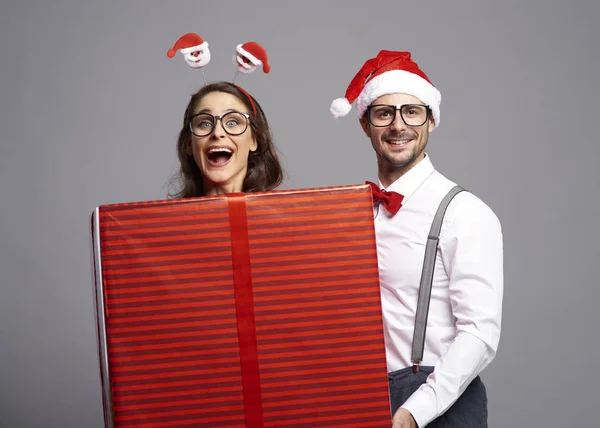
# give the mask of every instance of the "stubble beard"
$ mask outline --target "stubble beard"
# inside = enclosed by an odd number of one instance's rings
[[[379,150],[376,150],[379,173],[386,176],[398,178],[412,168],[424,151],[425,146],[424,144],[420,150],[418,147],[413,146],[408,149],[398,153],[399,157],[398,157],[384,149],[388,143],[384,141],[390,137],[390,135],[385,135],[376,143],[379,147]],[[410,135],[409,137],[413,138],[413,142],[410,144],[416,144],[417,135]],[[405,138],[409,136],[403,135],[397,136],[397,138]],[[410,153],[405,152],[410,151]]]
[[[407,172],[416,161],[418,155],[413,151],[408,158],[398,159],[386,152],[378,153],[378,163],[379,171],[385,175],[390,176],[400,176]]]

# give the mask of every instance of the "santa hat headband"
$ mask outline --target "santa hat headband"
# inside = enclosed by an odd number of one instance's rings
[[[175,56],[176,52],[179,50],[183,55],[190,53],[203,49],[208,47],[208,43],[203,40],[200,36],[194,33],[189,33],[180,37],[176,42],[172,48],[167,51],[167,56],[171,58]]]
[[[434,121],[434,128],[440,124],[440,112],[441,94],[433,85],[425,74],[412,59],[410,52],[401,52],[381,50],[377,56],[366,61],[347,88],[345,97],[334,100],[330,108],[331,113],[337,118],[345,116],[350,112],[352,103],[356,100],[357,116],[361,119],[368,106],[376,99],[384,95],[396,93],[402,93],[414,96],[419,99],[431,109]]]
[[[168,58],[173,58],[178,50],[183,54],[187,64],[196,69],[202,69],[211,60],[211,54],[207,43],[197,33],[187,33],[179,38],[172,47],[167,52]],[[262,66],[264,73],[269,73],[271,68],[268,62],[267,51],[257,42],[252,41],[237,45],[234,56],[234,63],[238,71],[247,74],[254,72],[258,67]],[[235,85],[235,76],[233,82],[233,84],[249,99],[255,117],[257,113],[255,102],[250,94],[238,85]]]
[[[254,41],[243,43],[236,46],[236,53],[234,56],[234,63],[240,72],[245,73],[250,73],[257,67],[262,66],[264,74],[268,74],[271,68],[268,62],[268,56],[266,50],[258,43]]]

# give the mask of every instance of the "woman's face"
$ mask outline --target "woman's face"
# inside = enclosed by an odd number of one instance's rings
[[[250,119],[246,119],[243,114],[249,114],[245,105],[236,96],[222,92],[211,92],[204,96],[193,109],[191,122],[193,131],[190,143],[187,149],[188,154],[193,156],[203,176],[204,187],[206,195],[225,193],[241,192],[247,171],[249,152],[257,150],[257,144],[249,124]],[[213,128],[213,116],[224,117],[220,119],[214,119],[215,124]]]

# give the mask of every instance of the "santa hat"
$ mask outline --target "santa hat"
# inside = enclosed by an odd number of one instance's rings
[[[418,98],[431,109],[434,121],[434,128],[440,124],[440,112],[441,94],[433,85],[425,73],[421,71],[416,63],[412,60],[410,52],[401,52],[382,50],[377,56],[366,61],[349,85],[346,91],[345,98],[339,98],[333,101],[330,108],[331,113],[337,118],[345,116],[350,112],[352,103],[356,100],[358,117],[362,118],[369,105],[376,99],[383,95],[397,93],[409,94]]]
[[[268,62],[268,57],[266,51],[259,43],[252,41],[241,44],[236,47],[236,52],[241,55],[247,58],[253,65],[258,66],[262,65],[264,73],[269,73],[271,68]]]
[[[181,50],[181,53],[185,55],[186,54],[200,50],[204,48],[208,47],[208,43],[204,41],[200,36],[194,33],[189,33],[180,37],[176,42],[172,48],[168,50],[167,55],[170,59],[176,54],[177,50]]]

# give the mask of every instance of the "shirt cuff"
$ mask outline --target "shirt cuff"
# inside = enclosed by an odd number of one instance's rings
[[[409,398],[401,407],[409,411],[415,420],[419,428],[423,428],[430,422],[438,416],[436,407],[434,404],[436,401],[433,390],[429,387],[425,386],[425,388],[421,388],[417,393],[412,394]]]
[[[465,332],[460,332],[442,359],[435,365],[434,372],[428,376],[428,380],[414,392],[401,407],[410,412],[420,428],[424,427],[452,406],[476,376],[485,368],[492,358],[485,344],[478,338]]]

